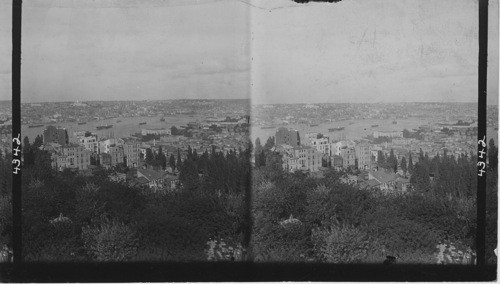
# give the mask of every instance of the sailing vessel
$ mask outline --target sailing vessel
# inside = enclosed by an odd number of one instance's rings
[[[345,127],[337,127],[333,128],[329,128],[329,130],[328,128],[329,132],[341,131],[345,129]]]
[[[96,128],[97,130],[108,129],[114,126],[112,125],[100,125],[102,126],[97,126]]]

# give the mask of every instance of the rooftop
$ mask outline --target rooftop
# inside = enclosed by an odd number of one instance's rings
[[[148,181],[158,180],[159,179],[166,178],[167,173],[159,171],[146,169],[137,169],[137,172],[142,174]]]
[[[391,172],[384,171],[380,170],[382,171],[370,171],[369,174],[376,180],[380,183],[385,183],[389,182],[394,181],[400,177],[396,174]]]

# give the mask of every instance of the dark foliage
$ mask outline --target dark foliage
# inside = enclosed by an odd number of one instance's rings
[[[207,151],[200,156],[190,149],[187,161],[175,163],[181,167],[183,184],[191,184],[178,192],[154,192],[146,189],[132,187],[125,183],[112,182],[107,178],[113,171],[99,170],[93,172],[92,176],[84,176],[72,171],[55,172],[50,165],[48,153],[34,148],[34,163],[26,167],[23,176],[23,253],[26,261],[90,261],[161,260],[180,261],[207,260],[205,249],[210,238],[223,237],[239,243],[243,242],[243,234],[248,232],[249,221],[244,214],[244,198],[250,172],[249,151],[241,151],[239,155],[232,151],[226,155],[214,152],[210,156]],[[208,177],[213,178],[212,185],[224,185],[224,187],[202,187],[195,181],[199,176],[198,165],[203,165]],[[8,214],[0,220],[0,228],[7,241],[12,231]],[[161,148],[155,156],[151,151],[148,155],[153,164],[156,160],[163,167],[167,162]],[[2,203],[7,202],[9,197],[6,192],[2,197]],[[214,171],[219,164],[224,171]],[[191,171],[191,176],[186,175],[186,171]],[[9,182],[4,177],[0,181]]]
[[[436,263],[437,245],[443,242],[455,242],[464,252],[466,247],[474,248],[476,224],[476,211],[473,190],[463,188],[464,193],[452,195],[436,192],[426,172],[432,163],[426,154],[421,153],[421,160],[415,166],[414,180],[417,190],[405,195],[383,195],[374,191],[360,190],[355,186],[342,183],[340,179],[345,173],[332,170],[326,172],[322,178],[311,178],[308,174],[300,173],[289,174],[277,171],[270,163],[255,170],[253,194],[253,258],[258,261],[281,261],[376,262],[382,263],[388,254],[400,255],[404,263]],[[496,202],[490,202],[488,237],[493,249],[496,241]],[[458,164],[462,165],[462,175],[475,171],[471,159],[463,157],[451,171],[459,171]],[[282,224],[289,218],[296,220],[290,233]],[[454,159],[445,156],[436,158],[440,163],[449,162]],[[342,247],[353,249],[350,254],[340,255]],[[490,261],[497,261],[493,254],[489,254]]]

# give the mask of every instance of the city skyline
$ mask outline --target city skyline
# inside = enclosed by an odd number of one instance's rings
[[[99,100],[78,100],[50,101],[36,102],[38,101],[30,102],[22,102],[22,104],[34,104],[57,103],[73,103],[80,102],[78,103],[93,102],[142,102],[165,101],[215,101],[222,100],[220,101],[241,100],[251,100],[251,98],[193,98],[174,98],[172,99],[125,99],[107,100],[103,99]],[[458,102],[454,101],[450,102],[428,101],[403,101],[381,102],[331,102],[324,101],[320,102],[293,102],[265,103],[267,102],[259,103],[252,103],[252,105],[302,105],[328,104],[477,104],[477,102]],[[12,100],[0,100],[1,101],[7,102]]]

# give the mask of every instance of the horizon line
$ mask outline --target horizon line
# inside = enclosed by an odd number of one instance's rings
[[[135,100],[131,99],[121,100],[87,100],[65,101],[37,101],[21,102],[21,104],[33,104],[56,103],[70,103],[101,102],[136,102],[159,101],[231,101],[229,100],[239,101],[252,100],[248,99],[234,98],[235,99],[225,98],[216,99],[208,98],[180,98],[178,99],[141,99]],[[402,104],[428,103],[441,104],[477,104],[477,101],[473,102],[468,102],[452,101],[448,102],[440,101],[396,101],[392,102],[298,102],[288,103],[284,102],[278,103],[256,103],[252,105],[285,105],[308,104]],[[487,106],[494,106],[498,105],[498,103],[491,103]],[[12,100],[0,100],[0,102],[12,102]]]

